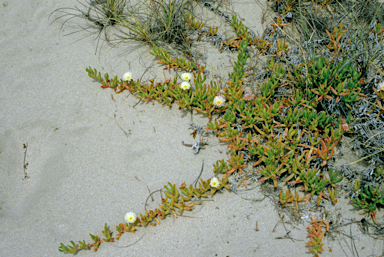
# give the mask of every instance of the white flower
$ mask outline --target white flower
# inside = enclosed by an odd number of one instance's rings
[[[129,81],[132,80],[132,73],[130,72],[126,72],[123,76],[123,80],[125,81]]]
[[[185,81],[180,84],[180,88],[184,89],[182,90],[187,90],[191,88],[191,86],[189,82]]]
[[[382,82],[378,85],[378,91],[384,91],[384,81]]]
[[[212,178],[210,182],[210,186],[216,188],[220,186],[220,184],[219,180],[215,177],[213,178]]]
[[[181,76],[182,80],[187,81],[189,81],[191,79],[192,75],[191,73],[183,73]]]
[[[225,98],[222,96],[215,96],[214,101],[213,99],[213,104],[218,107],[219,107],[223,106],[225,102]]]
[[[137,215],[135,213],[131,212],[127,213],[125,216],[125,220],[129,223],[134,223],[136,221],[137,217]]]

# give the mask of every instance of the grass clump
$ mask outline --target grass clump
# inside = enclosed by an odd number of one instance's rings
[[[130,0],[88,0],[84,3],[77,1],[82,7],[81,9],[77,7],[65,8],[60,8],[55,10],[51,15],[54,13],[60,13],[61,15],[55,19],[54,19],[52,23],[61,19],[66,17],[66,19],[62,24],[62,29],[67,22],[73,19],[83,19],[89,22],[84,27],[79,24],[81,31],[86,31],[92,35],[97,33],[96,39],[98,39],[98,44],[100,39],[105,39],[108,43],[110,40],[110,29],[117,24],[120,16],[123,15]],[[76,31],[69,34],[75,33],[80,31]],[[100,36],[104,35],[104,37]]]
[[[188,21],[189,16],[185,14],[193,12],[191,0],[162,0],[138,1],[135,3],[130,0],[91,0],[84,3],[79,2],[82,8],[59,8],[52,13],[62,13],[62,15],[56,18],[53,22],[63,18],[68,18],[63,22],[63,26],[69,21],[76,18],[86,20],[86,27],[80,26],[81,29],[97,35],[97,40],[104,39],[110,46],[115,46],[131,40],[144,42],[152,46],[159,46],[187,53],[190,48],[189,36],[190,28]]]

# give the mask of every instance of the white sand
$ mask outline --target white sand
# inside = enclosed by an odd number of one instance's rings
[[[117,95],[110,89],[101,89],[100,85],[87,76],[85,69],[90,66],[111,75],[122,75],[130,69],[136,78],[140,78],[147,66],[153,66],[158,60],[150,54],[147,46],[131,44],[105,54],[109,48],[103,47],[101,56],[95,54],[96,42],[91,37],[75,42],[86,34],[78,33],[72,36],[63,36],[59,31],[61,23],[50,25],[49,14],[57,8],[78,6],[75,1],[6,1],[0,0],[1,27],[0,32],[1,93],[0,138],[0,226],[0,256],[65,256],[57,250],[61,243],[83,240],[90,243],[89,232],[100,236],[106,222],[115,233],[115,226],[124,221],[124,215],[128,212],[143,213],[149,187],[152,192],[170,182],[178,184],[185,182],[191,184],[199,174],[203,158],[205,162],[202,179],[212,178],[213,163],[220,159],[228,158],[225,153],[228,146],[211,137],[208,146],[197,155],[193,154],[192,149],[182,145],[181,141],[194,143],[188,124],[192,120],[199,125],[206,125],[207,117],[177,110],[177,106],[162,108],[160,104],[140,103],[133,109],[138,100],[127,92]],[[139,228],[136,234],[125,233],[119,241],[112,243],[103,243],[98,251],[80,251],[77,256],[202,256],[271,256],[311,256],[304,245],[308,240],[304,225],[294,228],[286,223],[292,237],[304,241],[278,240],[273,238],[285,236],[285,228],[280,224],[272,234],[272,229],[279,220],[278,214],[271,202],[267,199],[262,202],[251,202],[241,198],[262,198],[259,187],[254,190],[246,192],[218,194],[210,201],[206,201],[193,212],[179,218],[167,217],[158,227]],[[261,9],[252,1],[233,1],[236,10],[247,20],[243,22],[256,31],[260,22]],[[355,224],[352,232],[359,238],[355,242],[361,255],[378,254],[384,249],[379,243],[363,236]],[[325,240],[324,256],[352,255],[345,242],[338,243]],[[147,80],[156,76],[159,81],[171,75],[155,65],[143,78]],[[24,179],[24,153],[23,144],[28,144],[26,156],[28,178]],[[161,202],[156,193],[155,202],[149,201],[151,210]],[[214,65],[219,65],[218,59],[211,58]],[[123,247],[133,243],[142,237],[140,241],[130,247]],[[121,51],[130,51],[129,55],[122,55]],[[75,26],[78,19],[67,24]],[[256,220],[260,231],[255,231]],[[64,34],[74,30],[67,28]]]

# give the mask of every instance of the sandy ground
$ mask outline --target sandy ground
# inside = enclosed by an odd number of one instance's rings
[[[213,177],[212,165],[217,160],[226,158],[227,145],[219,142],[214,138],[209,138],[209,145],[198,154],[194,154],[191,148],[183,146],[181,142],[194,143],[188,123],[192,121],[199,125],[205,125],[208,118],[185,111],[178,111],[176,105],[171,108],[163,107],[157,103],[140,103],[133,107],[139,101],[127,92],[117,95],[110,89],[103,89],[86,74],[85,68],[91,66],[101,71],[121,76],[129,69],[137,79],[143,74],[146,68],[155,64],[158,60],[150,54],[147,46],[133,44],[125,45],[119,50],[107,52],[108,48],[103,48],[100,55],[95,55],[96,43],[91,36],[77,42],[84,34],[79,33],[72,36],[64,36],[70,29],[60,32],[60,23],[50,24],[49,15],[57,8],[75,6],[75,1],[6,1],[0,0],[0,59],[1,88],[0,101],[0,222],[2,231],[0,235],[0,256],[64,256],[57,250],[60,243],[69,244],[70,240],[91,242],[89,233],[100,235],[106,222],[114,232],[116,225],[124,221],[124,215],[128,212],[143,213],[149,190],[153,191],[161,188],[169,182],[179,185],[183,182],[192,183],[198,175],[204,159],[203,179]],[[281,223],[271,232],[280,218],[271,200],[253,202],[242,198],[260,199],[263,195],[258,188],[246,192],[218,194],[191,213],[185,213],[185,217],[168,217],[160,226],[141,228],[134,234],[124,234],[120,240],[114,243],[103,243],[98,251],[80,251],[77,256],[312,256],[305,247],[307,222],[297,226],[285,224],[294,240],[274,238],[287,234]],[[233,1],[234,10],[242,14],[245,24],[255,31],[260,28],[261,8],[253,1]],[[363,235],[355,224],[352,229],[360,256],[378,255],[384,250],[381,243]],[[323,256],[351,256],[351,239],[338,241],[323,240],[325,244]],[[146,80],[155,77],[160,80],[171,76],[167,73],[155,65],[142,79]],[[217,66],[226,59],[216,52],[216,58],[212,58],[212,64]],[[149,208],[155,208],[160,201],[159,195],[154,195],[155,201],[149,201]],[[28,164],[26,171],[29,178],[25,178],[23,164]],[[353,207],[347,206],[343,211],[349,211]],[[259,231],[255,230],[257,220]]]

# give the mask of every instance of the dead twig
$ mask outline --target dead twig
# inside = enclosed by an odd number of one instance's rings
[[[150,194],[152,193],[151,192],[148,186],[147,187],[147,188]],[[150,196],[152,200],[153,203],[154,200],[153,198],[152,195],[150,195]]]
[[[116,118],[116,114],[114,114],[114,119],[119,128],[121,129],[126,136],[127,138],[129,134],[130,136],[131,133],[130,132],[126,132],[120,125],[117,121]]]
[[[23,166],[24,170],[24,176],[23,180],[27,178],[29,178],[29,176],[28,176],[26,171],[28,164],[27,162],[26,164],[26,158],[28,143],[24,144],[23,145],[24,150],[25,148],[24,155],[24,162]]]
[[[187,144],[183,142],[185,141],[182,141],[182,143],[183,145],[188,147],[192,147],[192,144]]]
[[[124,248],[129,247],[134,245],[142,239],[146,234],[145,234],[135,242],[129,245],[125,246],[115,246],[118,248]]]
[[[202,161],[202,165],[201,170],[199,175],[194,182],[194,187],[196,188],[197,183],[202,174],[204,165],[204,158]]]
[[[132,107],[134,108],[140,103],[142,99],[141,99]]]
[[[158,189],[160,190],[156,190],[151,193],[150,194],[147,198],[145,202],[144,208],[145,206],[145,210],[147,213],[147,209],[146,206],[147,208],[147,203],[150,197],[152,198],[152,202],[153,200],[152,194],[153,195],[155,193],[159,191],[162,192],[162,189]],[[148,189],[149,191],[149,188]]]
[[[241,198],[245,200],[249,200],[254,202],[258,201],[262,201],[267,197],[265,196],[261,199],[252,199],[241,197]]]

